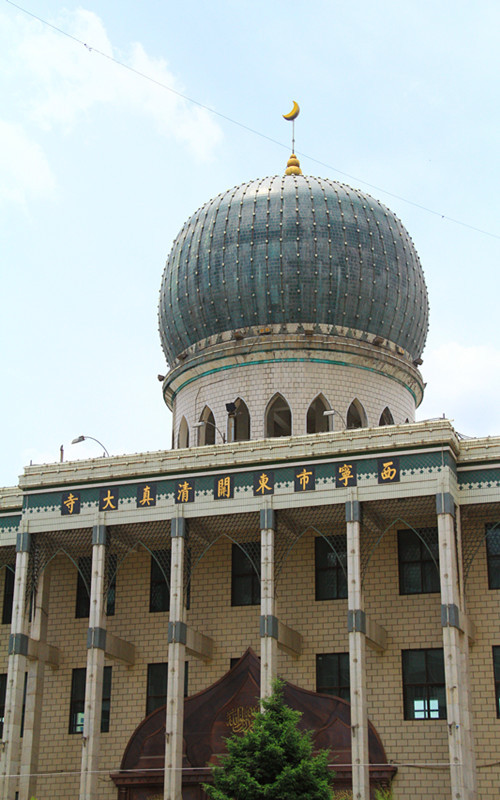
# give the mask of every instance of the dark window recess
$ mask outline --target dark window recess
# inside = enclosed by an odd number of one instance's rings
[[[347,598],[347,547],[345,534],[327,537],[319,536],[315,538],[315,600],[341,599]]]
[[[7,674],[3,673],[5,674],[0,674],[0,739],[3,739],[3,734],[5,711],[6,688],[7,682]]]
[[[72,680],[70,706],[69,734],[83,733],[85,696],[86,668],[77,668],[72,670]],[[110,713],[112,670],[112,666],[105,666],[103,672],[103,690],[101,712],[101,732],[108,732],[110,723]]]
[[[147,691],[146,716],[162,706],[166,705],[168,680],[168,663],[157,663],[148,665],[147,678]],[[185,662],[184,681],[184,697],[188,697],[188,662]]]
[[[2,624],[10,624],[12,620],[12,615],[14,591],[15,565],[7,565],[4,571],[4,591],[2,617]]]
[[[75,617],[78,618],[85,618],[89,616],[90,608],[90,593],[92,566],[92,556],[82,556],[78,561],[77,587]],[[115,614],[116,584],[116,578],[117,558],[115,554],[109,556],[107,568],[111,577],[107,596],[106,611],[106,615],[111,616]]]
[[[488,581],[489,589],[500,589],[500,527],[493,525],[486,525],[486,532],[487,561],[488,569]]]
[[[27,685],[28,677],[27,671],[24,676],[22,708],[20,730],[20,737],[22,738],[24,733],[24,729],[26,706]]]
[[[233,543],[232,548],[231,600],[231,606],[254,605],[260,604],[260,542],[247,542],[240,545]]]
[[[316,659],[316,692],[330,694],[350,702],[349,653],[330,653],[328,654],[317,654]]]
[[[493,662],[494,670],[495,692],[496,713],[498,718],[500,718],[500,646],[493,646]]]
[[[163,612],[169,610],[170,593],[169,582],[171,558],[171,550],[155,550],[151,557],[150,588],[150,612]]]
[[[409,650],[402,651],[402,659],[404,706],[404,716],[405,720],[446,719],[446,697],[443,649],[437,649]]]
[[[106,616],[112,616],[115,614],[116,590],[117,559],[117,554],[110,554],[107,560],[108,586],[106,609]]]
[[[77,618],[84,618],[89,616],[90,606],[90,590],[91,574],[92,560],[91,556],[84,556],[78,559],[77,586],[75,616]]]
[[[400,594],[414,594],[440,592],[440,578],[438,569],[439,561],[438,535],[437,528],[421,528],[417,533],[412,530],[402,530],[398,531],[399,582]]]

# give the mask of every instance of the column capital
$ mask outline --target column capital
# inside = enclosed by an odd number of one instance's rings
[[[107,545],[107,526],[99,524],[93,526],[92,531],[92,545]]]
[[[187,538],[187,523],[184,517],[173,517],[171,520],[171,538]]]
[[[261,530],[266,530],[270,529],[275,530],[276,526],[276,516],[275,511],[271,508],[264,508],[260,510],[260,526]]]
[[[18,553],[29,552],[31,543],[31,534],[27,531],[23,531],[17,534],[16,539],[16,552]]]
[[[348,500],[345,504],[345,516],[346,522],[361,522],[361,503],[357,500]]]
[[[449,514],[454,517],[455,515],[455,504],[453,496],[450,492],[438,492],[436,495],[436,511],[437,515],[445,514]]]

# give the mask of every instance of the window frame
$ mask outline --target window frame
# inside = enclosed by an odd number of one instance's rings
[[[3,735],[5,712],[6,693],[7,683],[7,673],[2,673],[0,676],[0,739],[3,739]]]
[[[10,564],[5,566],[4,573],[4,588],[3,597],[2,620],[2,624],[6,624],[10,625],[12,621],[12,615],[14,594],[15,578],[15,564]]]
[[[411,528],[399,529],[397,533],[399,595],[410,595],[433,594],[440,592],[438,527],[430,526],[426,528],[416,529]],[[403,538],[415,537],[419,550],[419,558],[403,558]],[[423,539],[420,531],[432,531],[436,534],[436,557],[437,565],[434,561],[428,546]],[[418,567],[420,590],[412,590],[408,582],[408,577],[405,573],[408,567]]]
[[[316,654],[316,693],[328,694],[350,702],[350,677],[349,652],[337,652],[335,653],[326,653]],[[321,674],[322,660],[325,665],[327,660],[331,661],[330,669],[335,673],[336,678],[336,682],[325,683],[321,678]],[[342,674],[345,674],[347,670],[347,683],[342,680]]]
[[[500,720],[500,646],[492,646],[493,670],[494,684],[495,690],[495,695],[496,715]]]
[[[444,668],[444,655],[443,648],[423,648],[419,649],[407,649],[401,651],[403,698],[403,716],[406,721],[433,721],[447,718],[446,695],[446,684]],[[424,654],[425,680],[415,681],[408,680],[409,659],[412,654]],[[429,662],[430,654],[441,654],[441,663],[439,667],[442,671],[442,681],[430,680],[430,671]],[[421,689],[423,706],[421,710],[415,710],[415,701],[421,699],[409,696],[412,690]],[[436,717],[435,709],[431,707],[431,702],[437,698],[438,705]],[[438,698],[430,696],[438,690]],[[409,711],[413,701],[413,714]],[[418,665],[413,665],[412,669],[418,669]],[[417,712],[423,714],[417,717]]]
[[[151,551],[150,566],[149,608],[149,613],[161,613],[170,611],[170,591],[169,580],[165,575],[163,570],[158,561],[157,554],[162,553],[167,553],[166,559],[167,563],[167,571],[169,571],[171,560],[171,550],[168,548]],[[155,599],[155,593],[160,592],[160,598],[161,602]]]
[[[500,538],[500,526],[497,524],[492,524],[490,523],[485,526],[486,530],[485,538],[486,542],[486,553],[488,577],[488,589],[493,590],[500,589],[500,552],[498,553],[491,552],[491,546],[492,538],[488,535],[491,533],[496,533]]]
[[[260,546],[260,542],[252,541],[253,542],[236,543],[232,542],[231,565],[231,606],[235,607],[260,605],[261,599],[260,560],[255,564],[249,551],[251,547]],[[249,578],[251,602],[242,602],[238,601],[238,596],[241,596],[241,581]],[[240,560],[242,553],[247,557],[239,563],[243,565],[248,565],[245,570],[236,570],[237,565],[235,558],[235,552]],[[240,585],[238,589],[238,582]]]
[[[146,716],[148,716],[158,709],[166,705],[167,700],[168,682],[168,662],[154,662],[147,665],[146,701]],[[150,688],[153,671],[157,671],[164,680],[165,684],[165,694],[151,693]],[[184,698],[188,696],[189,661],[185,661],[184,676]]]
[[[84,728],[85,693],[86,683],[86,666],[72,669],[71,691],[70,698],[70,710],[68,731],[68,735],[83,734]],[[109,732],[110,724],[111,695],[112,687],[112,666],[105,666],[103,669],[103,690],[101,706],[101,720],[100,729],[103,734]],[[77,715],[81,715],[81,721],[78,721]],[[75,687],[77,680],[80,685]],[[78,689],[78,696],[76,696],[76,689]]]
[[[326,536],[321,535],[315,537],[315,600],[319,602],[327,600],[346,600],[348,595],[347,578],[347,538],[345,534],[336,534],[338,535]],[[326,591],[324,587],[328,580],[334,574],[334,580],[328,581],[334,585],[334,590],[330,592]],[[320,563],[321,559],[326,561],[330,554],[336,558],[334,564]],[[341,542],[344,551],[339,554],[339,547],[332,547],[330,543],[335,544]],[[345,554],[346,561],[343,567],[341,557]]]

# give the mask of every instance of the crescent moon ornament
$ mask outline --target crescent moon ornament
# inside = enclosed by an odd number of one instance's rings
[[[300,108],[297,102],[293,100],[293,107],[291,111],[287,114],[282,115],[284,119],[289,120],[287,121],[292,121],[296,119],[300,112]]]

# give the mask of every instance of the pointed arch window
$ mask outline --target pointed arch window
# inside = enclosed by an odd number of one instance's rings
[[[266,437],[273,438],[286,436],[290,436],[292,432],[292,427],[291,410],[286,400],[281,394],[277,394],[269,403],[266,414],[265,425]]]
[[[387,406],[381,414],[379,422],[379,426],[392,425],[394,424],[394,420],[391,412]]]
[[[198,430],[198,446],[210,445],[214,445],[216,438],[216,428],[214,415],[209,407],[206,405],[200,417],[200,422],[204,423]]]
[[[235,411],[229,411],[228,422],[228,442],[245,441],[250,439],[250,414],[247,406],[241,398],[237,398],[233,404],[228,404],[231,408],[235,407]]]
[[[313,401],[309,407],[307,414],[306,427],[307,425],[307,433],[310,434],[326,432],[330,429],[330,418],[324,414],[330,409],[322,395],[318,395]]]
[[[189,447],[189,428],[186,420],[183,415],[179,428],[178,437],[178,448],[185,448]]]
[[[367,427],[367,420],[365,411],[362,405],[357,398],[354,399],[349,407],[347,414],[347,429],[354,429]]]

